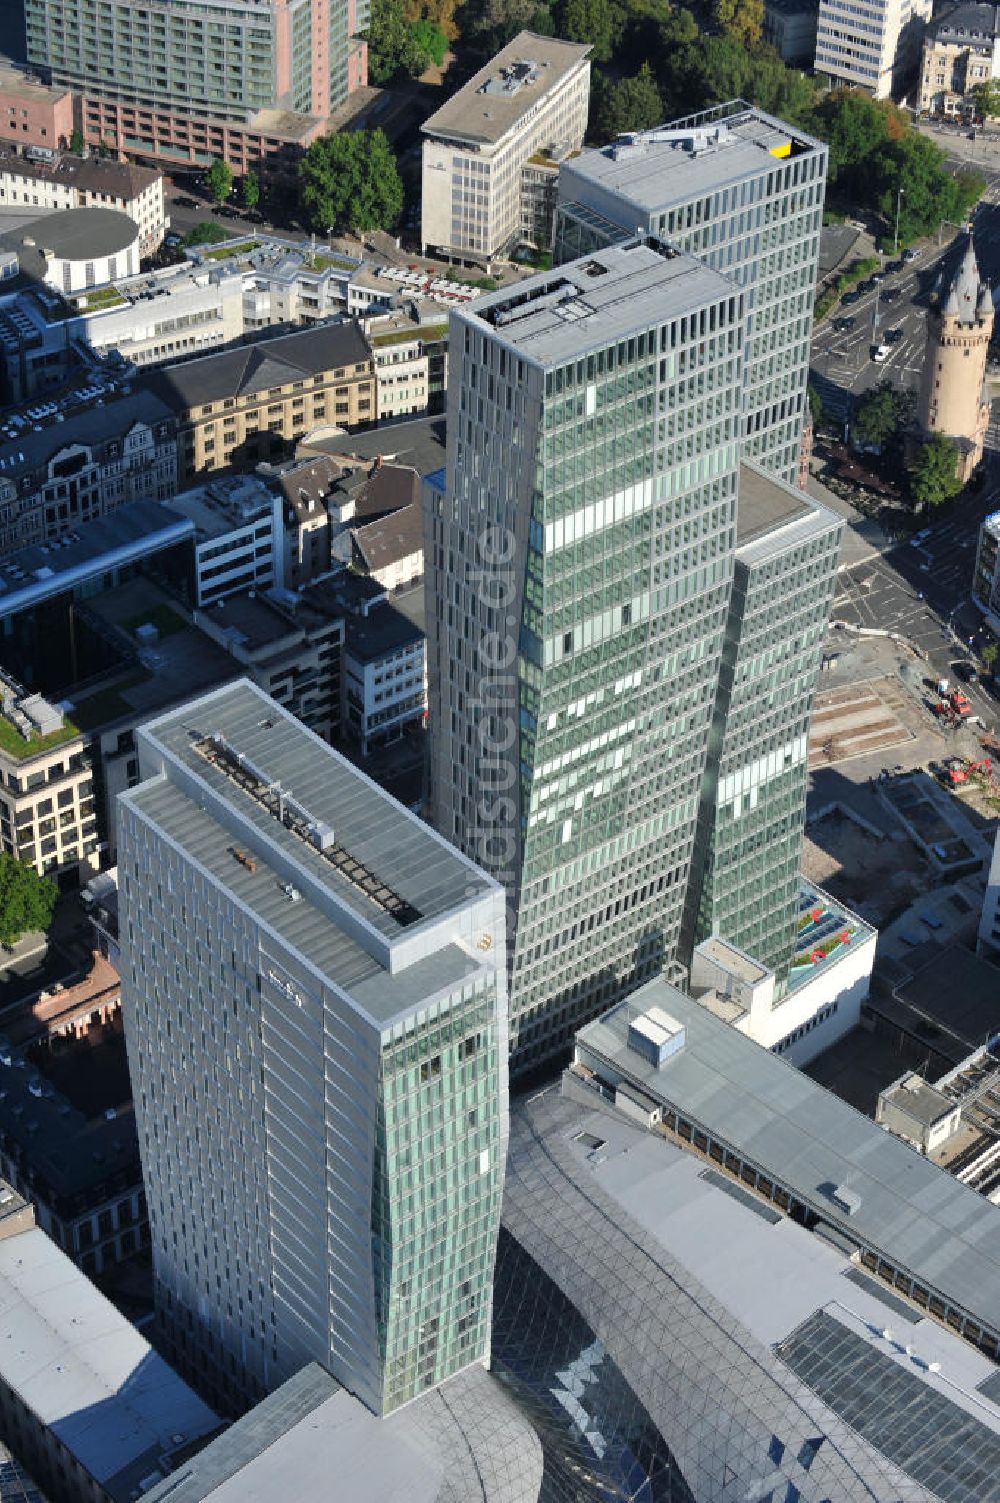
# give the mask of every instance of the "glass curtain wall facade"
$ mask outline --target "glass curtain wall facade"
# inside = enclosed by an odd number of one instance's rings
[[[694,944],[716,933],[774,971],[781,994],[793,954],[798,922],[810,715],[835,585],[844,523],[834,514],[748,465],[741,472],[738,538],[734,577],[700,813],[690,901]]]
[[[561,167],[553,256],[557,265],[638,230],[660,237],[735,280],[744,291],[747,312],[744,369],[744,452],[791,483],[796,477],[805,411],[812,323],[827,162],[827,147],[796,129],[738,101],[572,158]]]
[[[269,699],[244,681],[150,724],[138,739],[144,782],[119,802],[119,874],[123,1009],[152,1237],[157,1315],[170,1358],[227,1413],[237,1411],[316,1360],[376,1413],[388,1413],[488,1354],[492,1282],[507,1141],[506,1039],[503,891]]]
[[[717,274],[660,245],[641,243],[522,283],[514,293],[493,295],[452,316],[447,478],[428,494],[427,583],[433,815],[440,832],[504,883],[507,893],[512,1069],[525,1070],[567,1047],[576,1028],[635,985],[675,963],[732,572],[735,524],[743,329],[739,292]]]

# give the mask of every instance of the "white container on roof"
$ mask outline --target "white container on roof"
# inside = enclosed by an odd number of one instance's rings
[[[685,1039],[685,1026],[664,1010],[654,1006],[631,1021],[628,1030],[628,1046],[657,1068],[683,1048]]]

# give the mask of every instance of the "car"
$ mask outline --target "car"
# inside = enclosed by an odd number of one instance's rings
[[[174,201],[178,207],[190,210],[201,207],[196,199],[186,196],[178,196]]]
[[[922,546],[931,535],[932,528],[924,528],[915,534],[910,540],[911,546],[917,547]]]
[[[917,260],[919,256],[919,251],[912,248],[908,248],[903,253],[902,261],[906,264],[911,264]]]
[[[884,343],[872,346],[871,351],[871,358],[873,362],[880,364],[885,362],[890,353],[890,346]]]
[[[833,325],[834,331],[840,333],[847,332],[855,327],[856,321],[854,317],[849,316],[845,317],[840,317],[834,320]]]
[[[901,294],[899,288],[889,287],[881,291],[881,300],[885,303],[889,303],[897,300]]]
[[[872,273],[871,280],[872,284],[879,283],[884,280],[886,273],[883,268]]]
[[[902,257],[887,264],[886,271],[890,273],[897,273],[903,270],[904,264]]]
[[[169,248],[173,248],[179,246],[183,243],[183,237],[179,234],[175,232],[169,232],[164,239],[164,245]]]
[[[955,662],[951,665],[955,673],[963,682],[970,683],[977,683],[979,675],[975,667],[970,663],[963,660]]]
[[[904,337],[903,329],[896,327],[885,331],[883,338],[884,342],[890,345],[897,343]]]
[[[842,297],[841,301],[843,305],[849,305],[855,303],[859,300],[861,293],[859,289],[855,288],[847,291]]]
[[[873,280],[869,279],[861,281],[857,285],[857,291],[859,295],[866,295],[873,292],[876,284]]]

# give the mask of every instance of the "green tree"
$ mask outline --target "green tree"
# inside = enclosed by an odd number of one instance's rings
[[[0,945],[10,948],[26,933],[33,930],[45,930],[50,923],[57,895],[57,885],[49,878],[39,876],[33,867],[19,860],[9,853],[0,853]]]
[[[205,182],[211,196],[216,204],[222,204],[228,200],[232,188],[233,176],[232,169],[223,159],[215,159],[207,172]]]
[[[571,41],[592,44],[594,61],[605,62],[611,58],[614,20],[609,0],[559,0],[556,17],[558,35]]]
[[[298,170],[303,208],[312,227],[323,234],[328,230],[360,232],[392,228],[403,209],[403,187],[392,150],[384,133],[378,129],[336,133],[320,138],[309,146]]]
[[[261,194],[260,181],[258,177],[252,170],[248,170],[242,179],[241,188],[241,197],[244,207],[250,211],[256,209],[260,201]]]
[[[807,397],[810,414],[814,428],[818,427],[822,419],[824,410],[821,396],[813,383],[809,382],[807,386]]]
[[[904,190],[900,204],[900,236],[904,241],[936,231],[943,219],[960,224],[985,187],[983,179],[976,173],[965,172],[954,175],[948,169],[945,154],[936,143],[910,129],[906,135],[884,147],[879,157],[876,173],[881,190],[876,204],[887,224],[893,225],[899,186]]]
[[[85,144],[82,130],[78,127],[74,127],[70,135],[69,142],[69,150],[73,155],[82,156]]]
[[[762,35],[764,15],[764,0],[713,0],[712,7],[713,20],[720,30],[745,46],[758,43]]]
[[[983,648],[981,654],[981,660],[985,668],[992,673],[998,656],[998,646],[996,642],[989,642]]]
[[[651,129],[660,124],[663,118],[662,104],[658,90],[648,65],[644,63],[637,75],[610,82],[602,79],[595,93],[594,126],[597,137],[604,142],[612,140],[624,132]]]
[[[961,482],[957,474],[958,456],[956,445],[944,434],[935,434],[922,445],[910,468],[909,474],[911,489],[915,499],[920,506],[937,507],[953,497],[961,490]]]
[[[900,417],[899,405],[893,388],[885,382],[864,393],[858,401],[853,414],[852,432],[855,442],[861,445],[882,447],[897,433]]]
[[[448,38],[437,24],[425,18],[410,23],[410,29],[414,42],[427,63],[433,63],[437,68],[441,66],[448,48]]]
[[[828,175],[831,184],[838,183],[842,177],[851,180],[862,166],[870,168],[889,139],[887,117],[868,96],[845,89],[837,89],[827,96],[818,110],[817,128],[828,145],[829,153]]]
[[[974,86],[973,91],[977,115],[983,119],[989,119],[1000,115],[1000,81],[992,79]]]
[[[229,238],[229,232],[213,221],[203,221],[194,226],[183,238],[184,244],[191,247],[206,244],[218,243]]]
[[[367,35],[368,45],[368,74],[370,83],[384,85],[401,76],[417,77],[427,66],[427,53],[420,48],[405,14],[402,0],[372,0]]]

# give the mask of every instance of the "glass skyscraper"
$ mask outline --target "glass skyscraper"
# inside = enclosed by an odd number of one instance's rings
[[[315,1360],[380,1415],[489,1355],[491,1292],[507,1139],[507,1030],[503,892],[495,883],[245,680],[186,705],[143,728],[138,737],[143,783],[118,801],[122,999],[153,1245],[157,1315],[170,1356],[226,1410],[237,1410]]]
[[[554,239],[555,262],[569,261],[636,232],[657,235],[735,280],[745,296],[744,423],[745,453],[790,482],[796,478],[805,410],[812,322],[827,161],[827,146],[792,126],[737,101],[651,131],[624,136],[605,148],[584,152],[561,165]]]
[[[735,569],[701,805],[689,903],[694,943],[717,933],[775,971],[779,990],[787,978],[797,933],[810,714],[834,589],[844,525],[842,518],[748,462],[740,472]]]
[[[440,832],[504,883],[507,893],[512,1069],[526,1069],[567,1047],[577,1026],[643,980],[675,967],[733,570],[744,337],[740,290],[715,271],[659,242],[613,247],[452,314],[447,471],[428,482],[427,586],[433,817]]]

